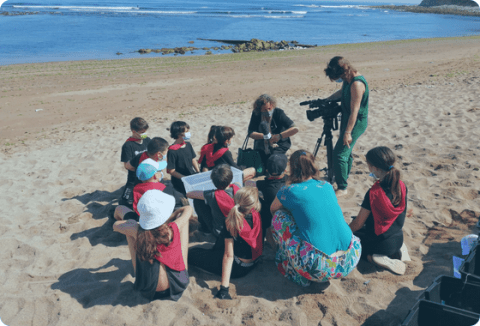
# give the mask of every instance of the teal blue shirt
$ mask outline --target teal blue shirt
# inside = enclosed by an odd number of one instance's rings
[[[350,244],[352,236],[351,230],[345,221],[333,189],[332,185],[326,182],[312,179],[304,182],[282,187],[277,193],[277,197],[283,206],[291,212],[300,231],[298,236],[329,256],[339,250],[347,250]]]

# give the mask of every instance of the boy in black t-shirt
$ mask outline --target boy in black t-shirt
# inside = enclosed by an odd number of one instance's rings
[[[188,124],[182,121],[177,121],[172,123],[170,130],[170,135],[176,141],[169,147],[167,163],[167,171],[171,176],[171,180],[174,187],[177,191],[185,195],[186,193],[181,177],[188,176],[200,172],[200,171],[197,161],[195,160],[196,154],[190,142],[185,142],[186,140],[190,140],[191,136],[189,129],[190,128]]]
[[[146,132],[149,127],[147,122],[143,118],[137,117],[131,120],[130,125],[132,136],[128,138],[122,147],[121,156],[121,162],[123,162],[124,166],[128,171],[127,180],[123,193],[119,200],[119,204],[129,206],[133,205],[133,188],[135,185],[136,179],[135,170],[128,167],[128,163],[137,155],[141,154],[147,150],[147,146],[150,140],[147,136]]]
[[[194,199],[194,205],[201,227],[200,231],[207,233],[212,233],[215,237],[219,236],[225,224],[226,215],[222,211],[217,202],[217,197],[226,198],[225,193],[231,200],[231,207],[234,206],[233,198],[236,191],[239,187],[236,185],[231,185],[233,178],[233,173],[227,164],[217,165],[213,170],[210,177],[216,189],[203,191],[193,191],[186,194],[188,198]]]
[[[273,154],[268,158],[266,168],[267,176],[264,180],[256,181],[247,181],[245,186],[256,186],[263,195],[260,199],[261,207],[262,229],[265,237],[267,228],[271,227],[272,215],[270,211],[270,207],[277,194],[278,190],[285,185],[285,172],[287,165],[287,158],[285,154]]]

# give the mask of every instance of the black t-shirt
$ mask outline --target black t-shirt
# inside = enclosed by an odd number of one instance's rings
[[[287,116],[283,110],[279,108],[275,108],[273,114],[270,124],[271,135],[278,134],[294,126],[294,122]],[[253,111],[248,128],[248,132],[249,136],[252,132],[259,132],[259,128],[261,121],[261,115],[254,112]],[[276,151],[277,153],[281,149],[283,153],[286,153],[291,146],[290,136],[277,142],[278,147]],[[262,150],[264,148],[264,144],[263,139],[259,140],[255,140],[254,149]]]
[[[196,173],[192,161],[196,156],[196,154],[190,142],[186,142],[185,147],[174,150],[169,150],[167,156],[167,169],[170,170],[174,169],[177,172],[185,176],[189,176]],[[172,176],[171,180],[176,189],[182,189],[183,193],[183,182],[179,179]]]
[[[212,170],[215,166],[223,164],[226,164],[232,167],[234,167],[240,170],[241,170],[237,165],[233,159],[232,153],[228,150],[220,157],[220,158],[216,160],[214,166],[212,167],[208,167],[206,163],[206,158],[204,157],[200,163],[201,165],[201,169],[206,168],[208,168],[208,170]],[[219,144],[215,144],[214,147],[213,153],[217,152],[220,149],[226,147],[224,146]]]
[[[225,239],[233,238],[234,244],[234,255],[239,258],[246,259],[252,259],[252,249],[248,243],[239,235],[235,238],[231,235],[229,231],[224,227],[218,239],[217,238],[218,245],[224,248],[225,244]],[[249,225],[253,228],[253,223],[252,214],[245,215],[245,219]]]
[[[407,208],[407,201],[405,204],[405,208],[403,212],[399,215],[391,226],[387,231],[382,234],[377,236],[374,229],[374,219],[371,210],[370,200],[369,198],[370,190],[368,190],[361,205],[361,207],[366,209],[370,211],[370,213],[365,223],[365,229],[367,237],[371,238],[375,238],[379,240],[387,239],[392,236],[397,234],[398,232],[402,232],[402,230],[405,220]],[[382,187],[386,194],[389,199],[392,200],[393,196],[389,189],[385,189]],[[405,199],[407,196],[408,190],[406,189]]]
[[[147,146],[150,141],[148,137],[142,141],[142,144],[132,141],[126,141],[122,147],[121,158],[121,162],[129,162],[133,159],[138,155],[140,155],[147,150]],[[135,182],[137,180],[136,176],[136,172],[128,170],[127,183],[131,182]]]
[[[217,237],[219,236],[224,228],[225,224],[225,217],[220,209],[216,200],[215,193],[216,188],[212,190],[207,190],[203,192],[206,204],[210,207],[213,219],[212,222],[213,234]],[[224,190],[229,196],[233,198],[234,196],[232,187],[229,187]]]
[[[270,179],[266,178],[265,180],[261,180],[256,182],[256,186],[260,192],[261,191],[263,195],[263,199],[260,199],[261,205],[261,214],[263,223],[261,224],[265,227],[268,224],[269,227],[271,224],[272,215],[270,211],[270,207],[276,196],[278,191],[281,187],[285,185],[285,176],[280,179]]]

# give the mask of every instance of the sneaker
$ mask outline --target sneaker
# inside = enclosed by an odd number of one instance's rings
[[[400,260],[404,262],[405,261],[411,261],[411,259],[409,255],[407,246],[403,242],[401,249],[400,247],[401,256]]]
[[[399,275],[403,275],[405,273],[406,269],[405,263],[400,260],[396,259],[392,259],[387,256],[383,255],[373,254],[372,259],[373,262],[378,265],[393,272],[394,273]]]
[[[347,195],[348,192],[346,188],[344,189],[337,189],[335,192],[336,196],[338,197],[342,197],[346,195]]]

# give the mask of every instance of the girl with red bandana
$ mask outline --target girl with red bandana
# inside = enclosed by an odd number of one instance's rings
[[[350,227],[356,236],[360,237],[363,251],[361,255],[370,261],[399,275],[404,275],[406,267],[405,263],[401,261],[403,241],[403,233],[402,228],[404,224],[407,208],[407,189],[405,185],[400,179],[400,171],[395,168],[395,154],[388,147],[377,147],[370,150],[366,156],[367,164],[372,176],[378,179],[366,194],[358,216],[350,223]]]

